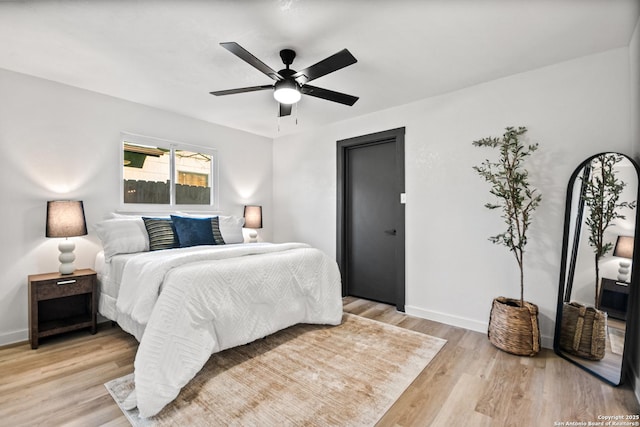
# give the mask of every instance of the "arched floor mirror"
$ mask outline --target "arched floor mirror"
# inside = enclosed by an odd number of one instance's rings
[[[625,354],[631,350],[629,344],[637,327],[631,319],[637,319],[637,314],[630,312],[635,308],[640,284],[640,254],[637,231],[640,219],[637,203],[640,196],[640,169],[633,159],[619,153],[600,153],[587,159],[579,165],[570,178],[567,190],[564,231],[554,346],[557,354],[607,382],[614,385],[622,384],[627,370]]]

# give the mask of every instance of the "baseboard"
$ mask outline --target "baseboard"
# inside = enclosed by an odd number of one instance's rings
[[[18,343],[25,342],[29,341],[29,331],[30,330],[26,329],[5,333],[0,334],[0,347],[2,347]],[[97,321],[98,324],[110,321],[109,319],[105,318],[98,314]]]
[[[405,312],[407,314],[425,319],[434,321],[445,324],[479,332],[486,333],[488,326],[488,322],[483,322],[467,318],[430,310],[426,310],[418,307],[405,305]]]
[[[28,329],[23,329],[25,330],[21,330],[0,334],[0,347],[4,346],[28,341]]]
[[[488,321],[484,322],[472,319],[430,310],[426,310],[415,306],[406,305],[405,310],[406,314],[441,323],[474,331],[486,334],[488,329]],[[549,349],[553,349],[553,337],[543,336],[541,338],[541,347]]]

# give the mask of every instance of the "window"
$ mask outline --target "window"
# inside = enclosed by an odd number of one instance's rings
[[[173,208],[177,206],[194,209],[202,208],[217,209],[217,183],[215,178],[217,171],[217,155],[214,149],[192,146],[185,144],[137,135],[122,133],[122,176],[122,203],[125,209],[140,210],[149,210],[149,205],[153,206],[153,210],[160,210],[164,207]]]

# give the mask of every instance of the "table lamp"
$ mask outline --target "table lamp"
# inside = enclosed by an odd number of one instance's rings
[[[250,239],[249,242],[253,243],[257,242],[257,233],[256,229],[262,228],[262,206],[248,205],[244,207],[244,216],[245,222],[244,227],[250,229],[249,235]]]
[[[60,241],[58,248],[60,252],[59,259],[60,263],[59,272],[64,275],[71,274],[75,271],[75,267],[74,263],[75,257],[74,251],[75,247],[75,243],[67,238],[78,236],[87,235],[87,230],[82,201],[48,201],[47,206],[46,229],[46,237],[64,237],[65,239]]]

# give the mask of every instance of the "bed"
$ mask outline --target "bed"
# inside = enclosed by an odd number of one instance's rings
[[[153,233],[147,230],[141,217],[128,219],[116,218],[99,223],[95,228],[105,248],[97,255],[95,265],[100,286],[99,311],[101,315],[116,322],[140,342],[134,364],[135,390],[125,403],[130,407],[137,406],[141,417],[152,417],[174,399],[180,391],[201,369],[212,354],[228,348],[248,343],[298,323],[338,325],[342,318],[341,287],[340,275],[336,262],[317,249],[301,243],[241,243],[241,218],[217,217],[221,230],[214,230],[213,244],[197,244],[181,247],[154,249]],[[179,232],[174,228],[175,245]],[[208,236],[204,243],[211,243]]]

